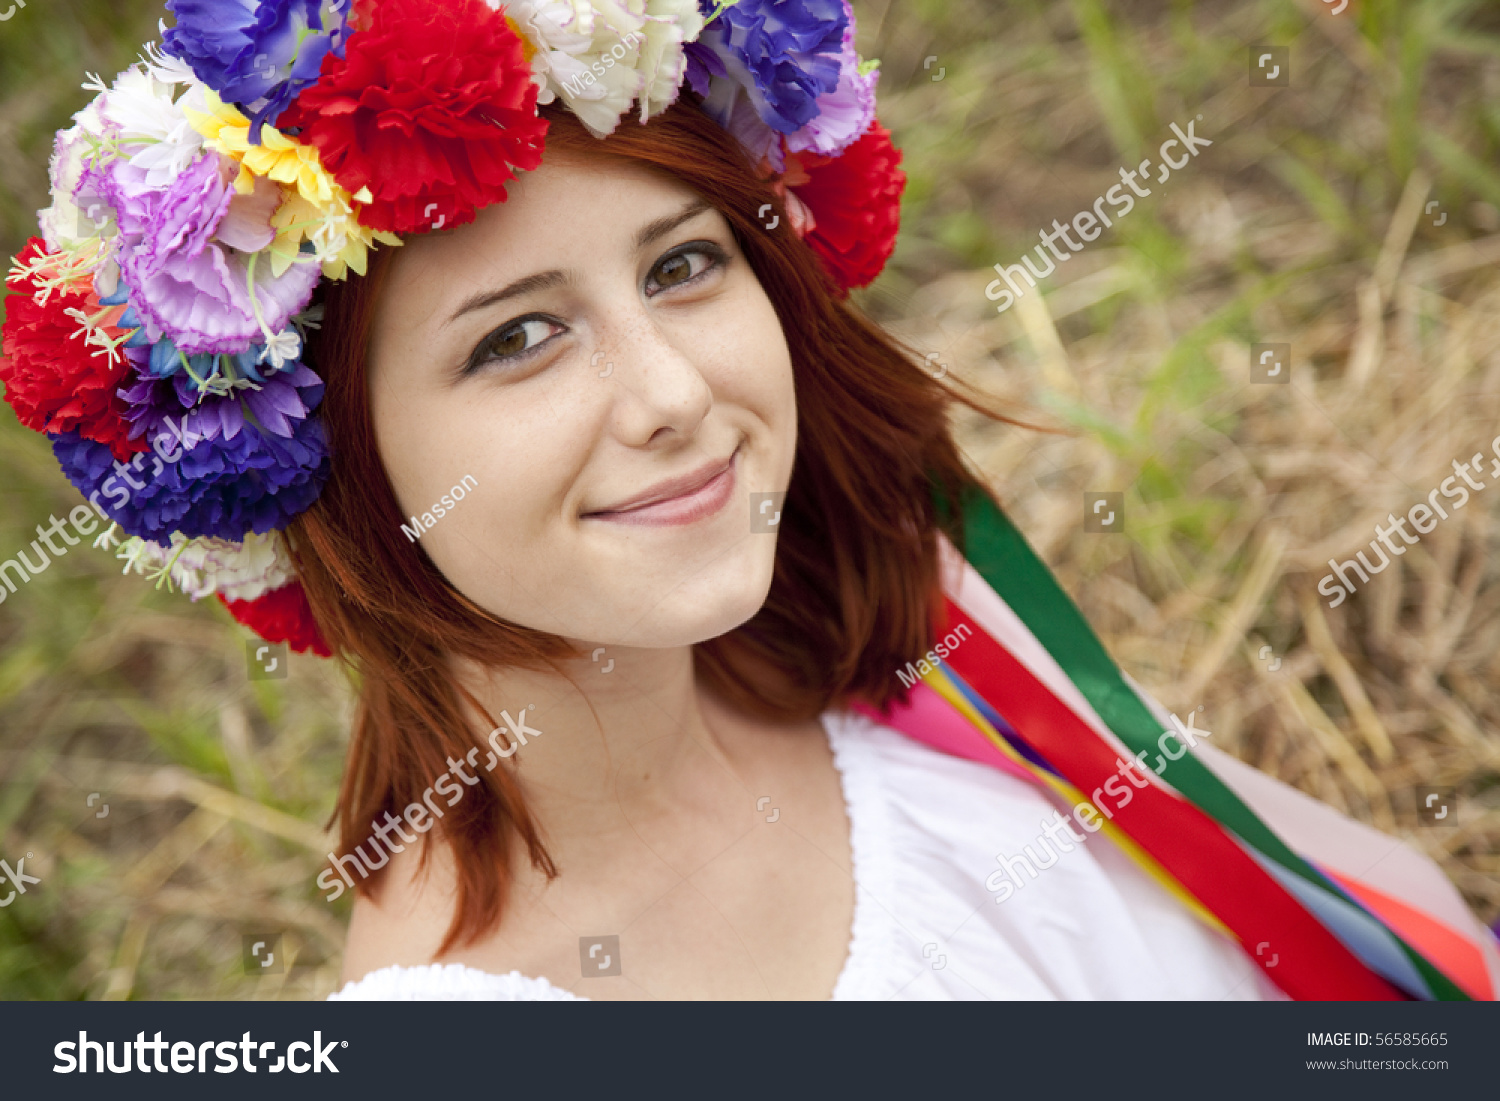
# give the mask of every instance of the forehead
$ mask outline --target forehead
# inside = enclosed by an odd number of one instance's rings
[[[610,158],[581,156],[571,152],[548,159],[534,171],[523,173],[508,185],[506,200],[481,209],[471,224],[408,237],[395,255],[389,282],[407,292],[422,286],[451,290],[470,284],[490,284],[500,277],[516,278],[547,268],[576,266],[589,255],[628,249],[637,228],[692,199],[696,193],[669,174],[637,163]]]

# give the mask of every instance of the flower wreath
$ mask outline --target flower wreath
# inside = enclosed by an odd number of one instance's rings
[[[364,272],[370,248],[401,245],[401,236],[469,223],[481,207],[505,200],[508,181],[540,164],[548,125],[536,108],[559,99],[601,139],[638,103],[641,124],[665,110],[689,84],[707,113],[733,134],[783,199],[792,229],[812,247],[841,292],[873,281],[894,248],[904,176],[888,132],[875,121],[876,62],[863,62],[854,48],[854,18],[847,0],[410,0],[167,0],[177,22],[108,88],[92,73],[83,87],[98,94],[56,138],[49,168],[52,202],[12,266],[0,368],[6,399],[26,427],[47,434],[65,475],[111,525],[96,541],[136,571],[198,599],[211,594],[264,639],[329,656],[291,563],[283,529],[315,501],[330,471],[329,447],[316,411],[324,384],[301,357],[321,309],[310,304],[317,282]]]

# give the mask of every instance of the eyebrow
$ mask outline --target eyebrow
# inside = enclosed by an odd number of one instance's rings
[[[644,248],[682,224],[711,208],[711,204],[700,198],[694,200],[675,214],[665,216],[648,224],[637,233],[634,246],[638,249]]]
[[[535,292],[573,284],[573,273],[554,269],[524,277],[497,291],[485,291],[477,292],[464,301],[443,324],[443,328],[465,314],[486,308],[501,301]],[[677,212],[658,219],[641,228],[636,234],[634,242],[636,249],[643,249],[679,226],[711,208],[711,204],[702,198],[694,200]]]

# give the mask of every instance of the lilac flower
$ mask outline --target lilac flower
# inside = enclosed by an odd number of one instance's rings
[[[122,159],[84,173],[86,183],[94,179],[115,213],[119,230],[118,260],[123,281],[130,286],[130,302],[152,343],[168,335],[183,352],[238,353],[268,332],[279,332],[308,301],[322,271],[313,261],[292,263],[280,276],[273,275],[269,261],[255,268],[257,254],[240,251],[216,236],[233,203],[255,204],[255,195],[237,195],[230,183],[232,164],[211,150],[201,155],[165,187],[151,187],[142,170]],[[244,243],[246,218],[230,218],[236,240]]]
[[[730,105],[718,122],[734,137],[749,156],[752,166],[767,166],[776,174],[786,170],[782,135],[763,122],[749,98],[741,94],[733,94],[728,101]],[[736,87],[727,81],[717,87]]]
[[[85,159],[91,152],[91,134],[85,123],[96,130],[103,129],[96,99],[73,117],[84,121],[57,132],[49,164],[51,203],[47,209],[38,211],[40,229],[51,253],[65,246],[75,247],[90,237],[106,236],[108,211],[97,195],[75,194],[83,172]]]
[[[251,120],[250,141],[258,145],[261,123],[272,124],[303,88],[317,80],[323,58],[330,52],[341,59],[347,32],[344,14],[353,0],[328,3],[323,0],[168,0],[167,7],[178,20],[164,35],[164,51],[186,62],[203,82],[215,90],[225,102],[242,104]]]
[[[799,130],[819,114],[818,97],[836,91],[841,74],[840,55],[850,16],[842,0],[741,0],[722,12],[686,50],[689,60],[687,79],[705,100],[705,109],[722,123],[727,123],[739,94],[748,97],[761,121],[784,135]]]
[[[322,381],[303,364],[281,371],[261,385],[263,389],[197,400],[197,389],[183,372],[161,380],[142,373],[137,360],[138,382],[126,389],[138,411],[134,419],[155,439],[163,432],[182,435],[191,446],[162,440],[162,449],[177,460],[165,463],[158,452],[135,456],[130,464],[116,463],[107,446],[82,439],[76,431],[53,436],[53,451],[69,481],[131,535],[166,544],[174,532],[239,541],[249,532],[261,534],[282,528],[315,501],[331,469],[322,422],[310,415],[322,397]],[[174,412],[183,417],[175,429],[167,424],[166,417]]]
[[[820,155],[834,157],[840,155],[866,131],[875,117],[876,93],[879,71],[872,66],[865,72],[854,44],[854,19],[848,0],[843,0],[849,19],[845,32],[839,61],[840,69],[836,88],[819,96],[816,116],[800,129],[786,137],[786,148],[793,152],[811,151]]]

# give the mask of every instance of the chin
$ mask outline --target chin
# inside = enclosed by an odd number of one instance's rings
[[[617,612],[610,615],[588,639],[599,644],[660,648],[691,645],[721,636],[744,624],[760,610],[768,595],[774,571],[774,545],[750,555],[727,555],[697,574],[674,585],[657,600],[637,604],[636,600],[614,602]],[[612,634],[626,624],[634,624],[624,635]],[[639,598],[639,588],[629,595]]]

